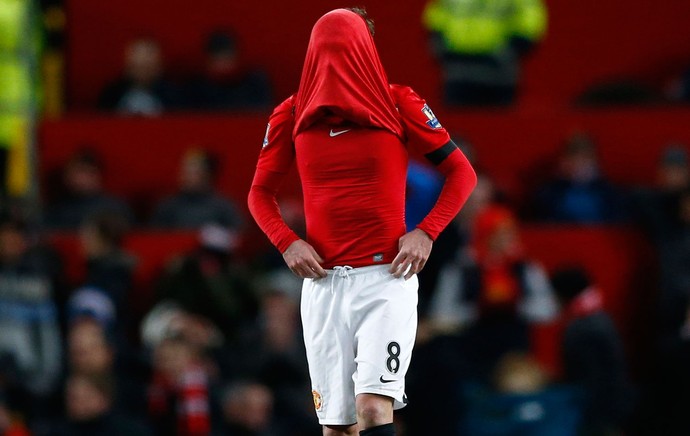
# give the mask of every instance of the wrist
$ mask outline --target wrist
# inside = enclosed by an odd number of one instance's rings
[[[431,242],[435,241],[435,237],[428,231],[420,227],[416,227],[413,231],[417,231],[427,237]]]

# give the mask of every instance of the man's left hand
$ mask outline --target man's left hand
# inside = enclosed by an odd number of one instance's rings
[[[422,270],[431,252],[433,241],[427,233],[419,229],[415,229],[402,236],[399,240],[399,253],[393,261],[391,265],[390,272],[397,278],[405,274],[404,278],[407,280],[415,274]]]

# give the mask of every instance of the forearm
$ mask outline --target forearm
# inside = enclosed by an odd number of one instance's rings
[[[290,244],[300,238],[287,225],[283,219],[276,199],[277,189],[282,179],[282,175],[257,169],[248,197],[248,206],[252,216],[260,228],[267,236],[273,245],[282,253],[288,248]]]
[[[469,197],[477,182],[477,177],[470,163],[460,150],[455,150],[446,157],[436,168],[446,177],[444,185],[437,201],[434,207],[421,223],[417,227],[427,233],[434,241],[438,235],[454,218],[458,213]]]

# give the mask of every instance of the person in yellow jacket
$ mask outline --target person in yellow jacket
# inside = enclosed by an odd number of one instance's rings
[[[542,0],[432,0],[426,5],[423,15],[423,23],[430,32],[433,53],[442,64],[445,102],[450,105],[508,105],[514,102],[518,83],[520,60],[544,35],[547,23],[547,10]]]
[[[0,0],[0,172],[2,193],[9,193],[13,195],[22,195],[27,193],[29,180],[29,149],[32,138],[31,134],[36,100],[36,76],[38,58],[39,34],[35,25],[35,5],[33,0]]]

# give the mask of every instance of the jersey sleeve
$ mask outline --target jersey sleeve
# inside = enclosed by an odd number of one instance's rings
[[[406,136],[406,143],[409,150],[418,152],[431,160],[429,154],[434,152],[448,143],[451,139],[447,131],[441,124],[424,99],[421,98],[418,94],[408,87],[397,85],[391,85],[392,93],[395,99],[404,125]],[[441,163],[432,161],[436,165]]]
[[[408,87],[391,85],[392,93],[396,99],[406,132],[406,139],[408,150],[416,151],[424,155],[445,177],[444,184],[438,199],[433,208],[417,227],[425,232],[434,240],[458,213],[476,185],[477,180],[476,175],[470,163],[461,151],[455,144],[424,100]]]
[[[292,97],[290,97],[275,108],[269,119],[266,129],[257,165],[257,170],[263,170],[278,173],[287,173],[292,165],[294,158],[294,147],[292,139],[292,130],[294,125],[294,121],[292,111]]]
[[[290,244],[300,238],[287,225],[281,216],[276,197],[283,180],[293,164],[295,156],[292,138],[292,132],[294,123],[292,109],[293,105],[291,97],[276,107],[269,119],[258,160],[254,177],[248,196],[248,205],[250,212],[260,228],[267,236],[273,245],[282,253],[288,248]]]

